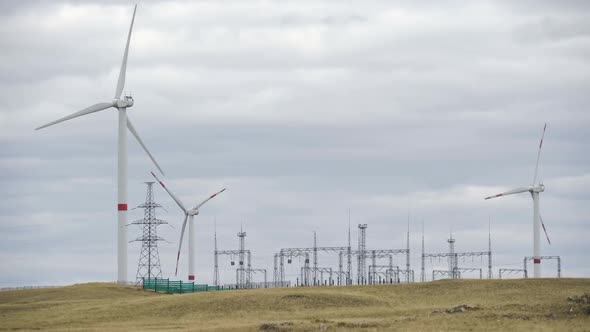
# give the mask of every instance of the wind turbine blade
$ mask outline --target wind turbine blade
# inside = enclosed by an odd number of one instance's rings
[[[136,12],[137,6],[135,5],[132,18],[131,24],[129,30],[127,41],[121,66],[115,95],[115,98],[120,98],[125,84],[126,70],[130,41]]]
[[[150,172],[152,175],[166,191],[177,204],[183,211],[184,212],[186,213],[187,211],[180,199],[175,196],[153,172]]]
[[[504,196],[525,192],[528,192],[530,189],[530,187],[520,187],[506,192],[491,196],[485,198],[485,200],[499,197]]]
[[[187,222],[188,218],[188,214],[185,213],[185,218],[182,225],[181,234],[179,244],[176,263],[175,276],[177,276],[178,267],[179,263],[179,258],[180,256],[183,239],[183,237]]]
[[[539,217],[545,234],[548,242],[551,246],[551,242],[548,236],[548,234],[542,218],[540,214],[539,213]]]
[[[197,210],[206,203],[210,200],[217,196],[219,194],[225,191],[227,189],[225,188],[212,195],[208,198],[203,201],[195,206],[195,207],[192,209]]]
[[[82,110],[69,115],[41,126],[36,128],[35,130],[39,130],[53,125],[62,122],[78,117],[96,112],[101,111],[114,106],[113,102],[109,103],[99,103],[86,108]]]
[[[149,151],[141,139],[132,123],[128,116],[127,121],[127,126],[129,130],[136,139],[141,146],[158,169],[161,173],[163,175],[165,175],[163,171],[155,159]]]
[[[534,176],[532,184],[534,187],[537,178],[538,172],[538,168],[541,152],[543,141],[547,125],[547,123],[545,123],[543,130],[542,136],[540,142],[538,152],[535,169]]]

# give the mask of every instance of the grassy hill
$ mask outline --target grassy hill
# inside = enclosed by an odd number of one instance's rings
[[[572,301],[567,297],[590,294],[590,279],[530,279],[526,280],[452,280],[404,285],[268,289],[171,295],[146,292],[136,288],[97,283],[71,286],[57,289],[43,289],[0,292],[0,330],[90,330],[103,331],[154,330],[206,330],[215,331],[256,330],[299,331],[329,330],[368,331],[393,330],[493,330],[590,331],[590,304],[583,304],[584,300]],[[451,313],[447,311],[460,305],[467,305]]]

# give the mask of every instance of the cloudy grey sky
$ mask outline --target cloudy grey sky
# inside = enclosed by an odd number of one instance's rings
[[[310,246],[317,230],[319,246],[345,246],[349,207],[352,211],[353,241],[356,245],[356,224],[367,223],[368,248],[404,248],[407,214],[411,221],[412,267],[419,273],[421,221],[425,223],[427,252],[444,252],[451,227],[459,251],[479,251],[487,249],[488,221],[491,217],[495,275],[500,267],[519,268],[524,256],[532,255],[532,201],[527,193],[485,202],[482,197],[531,183],[543,123],[549,122],[539,172],[547,191],[541,195],[541,211],[554,245],[542,244],[542,255],[562,255],[564,277],[590,277],[590,220],[590,157],[587,150],[590,142],[590,7],[586,1],[436,1],[432,3],[407,1],[222,1],[169,2],[143,1],[139,4],[130,50],[126,88],[136,100],[129,112],[137,129],[166,172],[165,182],[186,202],[197,202],[222,186],[230,189],[204,207],[197,219],[197,281],[212,282],[213,221],[216,216],[220,249],[235,249],[241,223],[247,232],[247,247],[254,252],[253,267],[272,270],[272,257],[280,248]],[[112,99],[133,5],[131,1],[18,1],[1,1],[0,12],[0,286],[65,284],[116,280],[116,155],[117,113],[111,109],[36,132],[33,128],[97,102]],[[159,244],[164,275],[172,275],[182,215],[171,199],[158,187],[155,198],[168,209],[158,214],[176,228],[162,227],[160,233],[172,243]],[[129,143],[129,205],[136,206],[145,199],[145,182],[153,166],[131,137]],[[129,245],[129,279],[134,279],[140,244]],[[223,283],[234,280],[228,260],[221,260]],[[555,263],[545,263],[543,275],[555,276]],[[320,256],[320,265],[338,266],[333,258]],[[186,276],[186,260],[181,259],[180,276]],[[287,267],[293,280],[300,265]],[[141,211],[131,211],[129,220],[141,218]],[[135,227],[129,229],[130,240],[140,234]],[[464,266],[483,266],[482,262],[459,262]],[[428,270],[445,263],[428,262]]]

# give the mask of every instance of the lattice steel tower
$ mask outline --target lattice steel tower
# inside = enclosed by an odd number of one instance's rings
[[[358,266],[357,272],[358,284],[366,284],[366,265],[365,261],[366,255],[366,232],[367,224],[358,224],[359,231],[358,240],[358,251],[359,253],[357,257],[358,259]]]
[[[352,256],[351,237],[350,216],[350,208],[349,211],[349,216],[348,233],[348,237],[347,258],[347,277],[346,284],[348,285],[352,285],[353,281],[352,280]]]
[[[491,230],[491,222],[490,220],[489,227],[489,243],[488,250],[489,254],[488,255],[488,279],[492,279],[493,278],[492,271],[492,253]]]
[[[142,246],[139,259],[136,277],[136,284],[141,284],[143,278],[162,278],[162,273],[157,242],[165,240],[157,235],[157,226],[168,223],[167,222],[156,218],[156,209],[162,206],[154,202],[153,187],[153,182],[145,182],[147,186],[146,202],[137,207],[144,209],[144,217],[131,223],[135,225],[142,225],[143,230],[142,235],[132,242],[141,242]]]
[[[313,285],[316,286],[318,285],[318,259],[317,240],[316,231],[314,231],[314,236],[313,255],[313,263],[314,267],[313,276]]]
[[[452,279],[455,279],[459,277],[458,274],[458,258],[456,254],[455,255],[455,250],[454,246],[455,240],[452,236],[452,232],[451,230],[450,237],[447,241],[449,244],[449,273]]]
[[[421,258],[421,276],[420,278],[421,282],[425,282],[425,254],[424,235],[424,223],[422,220],[422,236],[421,249],[422,253]]]
[[[215,219],[214,226],[214,284],[215,286],[219,286],[220,277],[219,276],[218,254],[217,238],[216,233],[216,221]]]
[[[239,238],[239,255],[238,253],[239,265],[237,271],[236,270],[237,276],[237,282],[240,288],[246,288],[248,281],[246,270],[244,266],[246,262],[244,262],[246,254],[245,246],[245,242],[246,232],[241,228],[240,232],[236,233]],[[248,262],[248,268],[250,268],[250,262]],[[249,261],[250,259],[249,255],[248,257]]]
[[[407,243],[406,250],[407,248],[406,261],[406,282],[409,283],[410,281],[410,220],[409,215],[408,213],[408,217],[407,236]]]

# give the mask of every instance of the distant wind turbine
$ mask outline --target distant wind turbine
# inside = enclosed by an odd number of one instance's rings
[[[135,128],[130,120],[127,116],[127,108],[132,107],[134,103],[132,96],[125,96],[121,98],[125,83],[127,62],[130,42],[136,11],[138,5],[135,5],[119,75],[114,98],[111,102],[104,102],[95,104],[72,114],[46,124],[35,129],[38,130],[44,128],[78,117],[97,112],[111,108],[115,108],[119,111],[118,132],[118,238],[118,268],[117,279],[119,283],[124,283],[127,279],[127,212],[128,208],[127,203],[127,130],[129,130],[162,174],[164,173],[139,136]]]
[[[534,239],[533,248],[534,274],[534,278],[541,278],[540,239],[540,228],[542,227],[545,233],[548,243],[551,244],[551,243],[549,238],[539,210],[539,194],[545,190],[545,187],[542,183],[535,185],[537,179],[538,169],[542,146],[547,124],[545,124],[539,146],[532,186],[518,188],[492,196],[486,197],[485,200],[524,192],[530,192],[533,200],[533,235]]]
[[[188,220],[189,222],[189,273],[188,280],[194,280],[194,231],[193,220],[194,216],[199,214],[199,208],[222,192],[226,190],[225,188],[216,193],[212,195],[208,198],[194,206],[193,208],[187,209],[179,198],[175,196],[153,172],[151,172],[152,175],[166,191],[181,209],[184,212],[185,216],[182,226],[178,250],[176,263],[175,276],[177,275],[179,259],[183,240],[184,233],[186,226]]]

